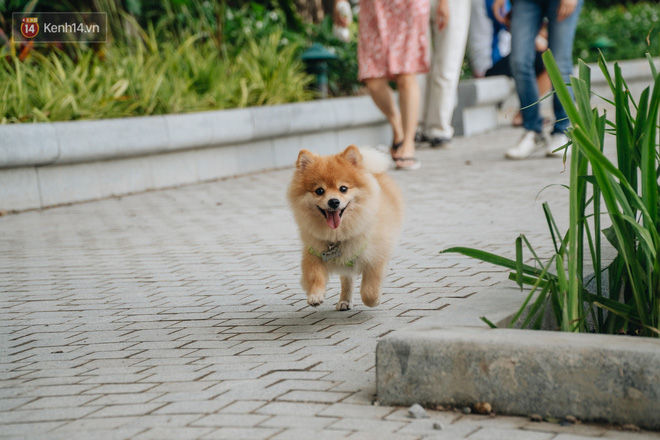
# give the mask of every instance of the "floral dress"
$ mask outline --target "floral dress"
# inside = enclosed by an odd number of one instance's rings
[[[358,76],[360,80],[371,78],[385,78],[392,79],[399,74],[420,73],[428,72],[430,67],[429,54],[429,39],[428,32],[430,8],[429,0],[360,0],[358,55]]]

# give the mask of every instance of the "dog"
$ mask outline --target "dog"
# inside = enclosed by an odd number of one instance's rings
[[[308,304],[315,307],[323,303],[330,273],[340,273],[341,293],[335,310],[350,310],[353,306],[353,294],[355,275],[362,274],[360,293],[363,304],[369,307],[376,307],[381,301],[381,289],[392,249],[399,234],[403,220],[404,204],[400,190],[392,178],[385,173],[389,164],[389,158],[374,149],[359,149],[353,144],[339,154],[327,156],[320,156],[304,149],[299,152],[293,177],[288,190],[288,199],[295,218],[303,245],[302,256],[302,277],[301,284],[306,293]]]

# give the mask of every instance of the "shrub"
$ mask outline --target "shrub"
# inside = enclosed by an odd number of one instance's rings
[[[201,8],[207,3],[191,2],[186,10],[170,10],[153,26],[150,22],[144,30],[134,17],[120,10],[109,8],[109,20],[114,31],[111,42],[101,47],[68,46],[68,53],[54,47],[41,51],[28,51],[24,61],[14,52],[0,61],[0,122],[27,122],[101,118],[186,112],[272,104],[309,100],[314,96],[308,87],[312,79],[305,71],[299,57],[302,39],[286,40],[279,14],[257,8],[227,9],[224,13],[245,16],[245,20],[256,20],[266,14],[268,29],[240,39],[233,45],[226,44],[214,34],[218,29],[213,21],[198,17],[189,29],[179,27],[179,19],[196,15],[194,7]],[[227,27],[224,31],[230,35],[238,30]]]
[[[612,79],[602,55],[599,64],[613,92],[615,109],[615,118],[611,122],[595,108],[591,109],[590,70],[584,62],[579,63],[579,78],[571,78],[571,85],[575,95],[574,103],[549,50],[543,57],[551,80],[571,122],[568,135],[573,147],[570,161],[569,214],[569,229],[563,236],[558,229],[546,204],[544,208],[556,251],[548,261],[541,261],[524,235],[516,239],[516,261],[470,248],[451,248],[444,252],[457,252],[513,269],[511,276],[519,285],[530,284],[532,289],[511,325],[521,316],[535,293],[536,297],[522,325],[540,328],[546,306],[551,306],[560,329],[564,331],[593,331],[607,333],[630,332],[660,338],[660,197],[657,177],[660,173],[660,160],[658,154],[658,120],[660,101],[660,76],[649,56],[654,85],[644,90],[637,102],[631,96],[617,64]],[[617,166],[603,154],[606,126],[616,139]],[[617,252],[616,258],[603,269],[601,234]],[[596,271],[591,278],[595,287],[595,294],[585,289],[585,267],[589,261]],[[523,243],[531,252],[538,268],[523,263]],[[603,207],[611,223],[610,227],[601,229]],[[604,284],[603,272],[609,274]]]
[[[660,53],[660,9],[656,2],[645,2],[636,4],[616,5],[604,9],[586,5],[581,14],[576,33],[573,53],[575,61],[579,58],[587,62],[596,62],[598,58],[598,51],[599,45],[607,58],[613,60],[621,60],[639,58],[643,58],[646,52],[655,53]]]

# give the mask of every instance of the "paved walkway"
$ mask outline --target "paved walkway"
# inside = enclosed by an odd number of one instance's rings
[[[545,185],[568,182],[560,160],[540,158],[519,162],[503,161],[503,152],[520,134],[505,128],[494,133],[455,141],[451,150],[420,150],[421,171],[393,173],[407,195],[407,223],[386,281],[382,305],[370,310],[358,301],[351,312],[335,312],[339,281],[333,278],[326,302],[316,310],[308,307],[299,284],[299,247],[295,225],[284,198],[291,170],[281,170],[194,186],[0,217],[0,437],[22,439],[333,439],[489,439],[574,440],[591,438],[658,439],[658,434],[625,432],[609,427],[583,424],[567,427],[515,417],[466,416],[457,412],[429,411],[431,419],[411,420],[405,408],[375,406],[374,351],[378,339],[425,316],[446,317],[457,303],[507,278],[503,270],[453,255],[437,254],[450,245],[469,245],[512,255],[514,238],[522,231],[544,251],[549,245],[540,200],[549,200],[561,225],[566,214],[565,188],[549,187],[538,202],[534,197]]]

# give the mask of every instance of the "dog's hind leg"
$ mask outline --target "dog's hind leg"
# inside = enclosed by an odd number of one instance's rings
[[[352,309],[352,301],[354,285],[354,277],[351,275],[343,275],[340,277],[341,281],[341,292],[339,301],[336,305],[336,310],[340,311],[344,311]]]

